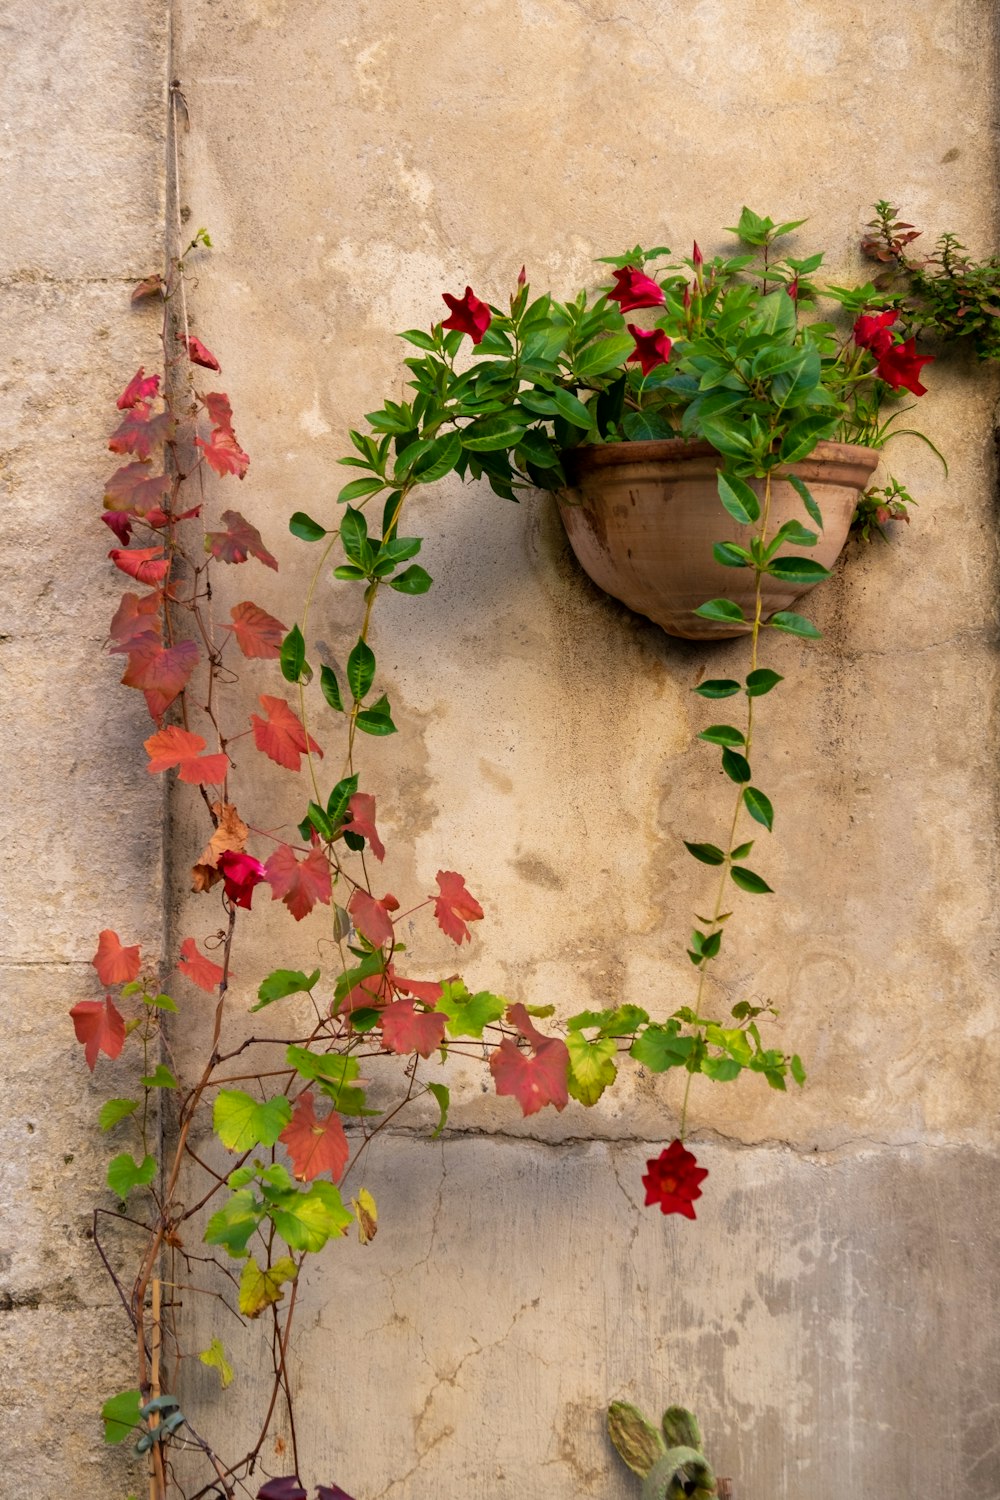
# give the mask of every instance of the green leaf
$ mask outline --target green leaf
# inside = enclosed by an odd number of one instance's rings
[[[280,657],[280,668],[283,678],[290,683],[296,683],[301,679],[307,670],[305,662],[305,642],[300,628],[295,624],[282,642]]]
[[[336,712],[344,712],[344,707],[338,681],[335,674],[331,668],[325,664],[321,666],[320,677],[321,690],[326,701]]]
[[[668,419],[660,413],[652,411],[627,411],[622,419],[621,425],[627,439],[631,441],[653,440],[673,437],[677,434]]]
[[[250,1257],[242,1271],[239,1290],[239,1312],[245,1316],[255,1318],[268,1307],[284,1298],[283,1286],[295,1280],[298,1273],[294,1261],[289,1257],[281,1257],[269,1266],[262,1268],[258,1266],[254,1258]]]
[[[583,430],[589,430],[593,424],[593,415],[586,405],[570,392],[561,388],[557,388],[550,393],[557,411],[569,424]]]
[[[717,956],[721,948],[723,934],[721,930],[718,930],[703,939],[701,946],[701,955],[703,958],[710,959]]]
[[[431,440],[417,459],[413,469],[414,478],[421,484],[429,484],[437,481],[453,470],[462,457],[462,439],[456,431]]]
[[[789,428],[782,442],[780,457],[786,463],[800,462],[811,453],[821,439],[828,437],[835,428],[838,419],[836,415],[815,414],[802,418]]]
[[[110,1445],[117,1445],[126,1439],[140,1423],[140,1409],[141,1395],[138,1389],[121,1392],[102,1404],[101,1414],[104,1424],[104,1434],[105,1442]]]
[[[738,1077],[742,1069],[742,1065],[731,1057],[716,1057],[704,1056],[701,1061],[700,1071],[707,1077],[715,1081],[731,1081]]]
[[[790,556],[774,558],[768,566],[766,572],[782,580],[796,583],[813,584],[830,577],[830,571],[813,559]]]
[[[107,1182],[112,1191],[124,1202],[133,1188],[150,1184],[157,1172],[157,1164],[154,1156],[146,1155],[141,1164],[136,1163],[131,1154],[126,1152],[115,1157],[109,1164],[107,1172]]]
[[[468,1036],[478,1039],[482,1037],[484,1027],[500,1019],[510,1003],[502,997],[485,990],[471,995],[461,980],[453,980],[442,985],[442,994],[435,1006],[435,1011],[448,1017],[446,1029],[450,1036]]]
[[[360,1070],[357,1059],[338,1053],[316,1053],[307,1048],[289,1044],[286,1053],[286,1061],[304,1078],[310,1080],[322,1080],[338,1086],[351,1083],[357,1079]]]
[[[136,1111],[139,1107],[139,1101],[122,1098],[112,1098],[105,1102],[99,1113],[98,1122],[101,1130],[107,1132]]]
[[[752,558],[747,550],[735,544],[726,542],[718,542],[713,545],[713,554],[715,561],[722,566],[738,568],[745,568],[752,565]]]
[[[751,786],[746,786],[743,791],[743,800],[751,817],[771,831],[773,826],[773,809],[770,800],[758,789]]]
[[[718,491],[721,502],[729,514],[741,524],[751,524],[759,520],[760,506],[757,495],[745,481],[735,476],[728,476],[720,471],[718,475]]]
[[[292,534],[307,542],[314,542],[322,539],[327,533],[325,529],[304,512],[295,512],[289,522],[289,529]]]
[[[443,1131],[447,1122],[450,1099],[449,1089],[445,1085],[437,1083],[428,1083],[426,1087],[436,1100],[439,1108],[439,1121],[432,1134],[432,1139],[438,1139]]]
[[[627,333],[620,333],[604,337],[589,345],[573,357],[572,365],[574,374],[583,382],[606,373],[622,363],[633,350],[635,341],[632,335]]]
[[[726,775],[735,782],[740,783],[749,782],[751,774],[749,763],[745,757],[737,752],[727,747],[722,750],[722,768]]]
[[[782,543],[798,546],[814,547],[818,540],[816,532],[804,527],[798,520],[790,520],[785,522],[780,526],[768,548],[768,556],[773,555]]]
[[[198,1357],[202,1364],[219,1371],[222,1389],[227,1389],[234,1377],[234,1371],[225,1356],[224,1348],[218,1337],[213,1337],[208,1348],[200,1353]]]
[[[794,474],[787,474],[787,478],[802,500],[806,510],[810,517],[821,531],[823,528],[822,514],[818,505],[805,483],[800,477]]]
[[[734,883],[744,891],[757,894],[772,893],[772,888],[758,875],[744,866],[732,866],[729,873]]]
[[[725,746],[736,746],[745,744],[745,735],[732,725],[712,725],[699,733],[698,738],[704,741]]]
[[[374,564],[375,554],[368,541],[367,522],[362,512],[348,505],[341,520],[340,533],[341,541],[346,555],[366,576]]]
[[[294,993],[311,991],[320,978],[321,971],[317,969],[308,975],[301,971],[279,969],[274,971],[261,982],[258,989],[258,1003],[251,1008],[251,1013],[262,1009],[271,1003]]]
[[[753,671],[746,677],[746,692],[748,697],[762,696],[772,690],[784,677],[770,669],[762,668]]]
[[[765,622],[769,626],[797,636],[813,639],[821,638],[821,633],[817,627],[800,615],[785,611],[778,611]]]
[[[206,1243],[223,1245],[232,1258],[241,1258],[245,1255],[248,1242],[258,1226],[264,1210],[263,1205],[251,1190],[245,1189],[235,1193],[208,1221],[203,1238]]]
[[[596,1012],[592,1011],[585,1011],[568,1018],[566,1023],[569,1030],[577,1030],[598,1028],[601,1036],[622,1037],[635,1032],[649,1020],[648,1012],[639,1007],[627,1003],[619,1007]]]
[[[462,430],[460,435],[462,447],[473,452],[487,452],[515,448],[518,444],[522,434],[528,423],[527,414],[518,415],[505,411],[478,418]]]
[[[684,840],[685,847],[694,858],[708,865],[720,865],[725,862],[726,856],[723,850],[710,843],[692,843]]]
[[[141,1077],[139,1081],[145,1088],[178,1088],[178,1082],[170,1070],[164,1064],[158,1064],[156,1068],[152,1074]]]
[[[388,580],[390,587],[399,592],[410,595],[420,595],[425,593],[431,588],[432,580],[429,574],[419,565],[414,564]]]
[[[353,1215],[344,1207],[339,1191],[332,1183],[316,1180],[306,1192],[294,1190],[281,1193],[265,1192],[268,1206],[267,1211],[277,1232],[293,1250],[314,1252],[320,1250],[330,1238],[342,1236],[353,1221]]]
[[[800,1087],[805,1084],[806,1074],[801,1059],[798,1054],[793,1054],[790,1060],[790,1070],[793,1078]]]
[[[741,844],[730,852],[730,859],[735,860],[741,860],[747,857],[753,848],[754,840],[752,840]]]
[[[730,679],[710,679],[696,686],[693,691],[703,697],[711,699],[721,699],[731,696],[740,691],[740,683]]]
[[[385,736],[396,732],[396,727],[391,717],[389,701],[386,695],[382,694],[379,699],[368,708],[360,711],[356,717],[356,724],[359,729],[368,734],[379,736]]]
[[[729,622],[744,622],[745,618],[741,607],[732,601],[721,598],[716,598],[705,603],[694,610],[695,614],[705,619]]]
[[[679,1036],[679,1026],[675,1020],[663,1025],[651,1022],[633,1042],[630,1053],[637,1061],[655,1073],[662,1072],[685,1063],[693,1048],[695,1039],[690,1036]]]
[[[238,1090],[220,1090],[214,1105],[213,1122],[215,1131],[226,1148],[233,1151],[244,1152],[258,1145],[273,1146],[291,1118],[291,1105],[285,1096],[279,1095],[260,1103],[250,1095]]]
[[[173,1013],[178,1013],[178,1008],[176,1004],[170,996],[162,993],[154,996],[143,995],[143,1003],[149,1008],[154,1008]]]
[[[385,487],[385,483],[382,479],[373,477],[369,479],[359,479],[349,482],[338,494],[338,503],[349,503],[356,499],[371,495]]]
[[[437,346],[433,337],[421,330],[413,329],[401,332],[398,336],[416,346],[427,351],[435,351]]]
[[[359,637],[347,660],[347,678],[355,702],[359,702],[365,697],[373,682],[376,663],[375,655],[365,640]]]
[[[600,1038],[589,1042],[580,1030],[573,1030],[566,1035],[569,1058],[568,1092],[586,1107],[594,1106],[608,1086],[614,1083],[617,1073],[615,1061],[617,1046],[614,1038]]]

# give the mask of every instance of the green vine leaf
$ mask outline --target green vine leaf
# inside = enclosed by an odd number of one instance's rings
[[[101,1414],[104,1424],[104,1436],[106,1444],[117,1445],[124,1441],[140,1423],[140,1409],[141,1395],[138,1389],[121,1392],[105,1401],[101,1409]]]
[[[484,1027],[497,1021],[503,1016],[510,1002],[503,997],[484,990],[472,995],[461,980],[445,982],[442,988],[442,994],[436,1003],[435,1010],[447,1017],[446,1030],[451,1037],[464,1036],[481,1039]]]
[[[736,885],[746,892],[760,894],[773,893],[772,888],[758,875],[746,867],[738,866],[733,866],[729,872],[732,879]]]
[[[360,702],[368,692],[374,679],[376,660],[374,653],[363,638],[359,638],[348,658],[347,667],[347,678],[355,702]]]
[[[250,1189],[243,1189],[236,1192],[209,1220],[203,1236],[205,1243],[223,1245],[232,1258],[242,1258],[246,1253],[248,1244],[264,1213],[264,1206]]]
[[[771,628],[778,629],[797,636],[810,639],[821,639],[821,631],[809,621],[800,615],[786,611],[778,611],[765,624]]]
[[[213,1337],[208,1348],[198,1354],[199,1359],[202,1364],[218,1370],[220,1377],[222,1389],[227,1389],[235,1376],[233,1368],[226,1358],[224,1348],[218,1337]]]
[[[664,1025],[651,1023],[637,1036],[630,1049],[630,1055],[652,1072],[659,1073],[686,1063],[695,1045],[695,1039],[690,1036],[681,1036],[678,1022],[672,1021]]]
[[[311,991],[319,980],[321,972],[319,968],[308,975],[301,971],[295,971],[279,969],[274,971],[262,981],[258,989],[258,1003],[250,1008],[253,1013],[276,1001],[295,993]]]
[[[305,1193],[295,1190],[276,1192],[265,1189],[266,1211],[278,1233],[292,1249],[311,1252],[319,1251],[331,1237],[342,1237],[354,1216],[344,1207],[339,1191],[332,1183],[316,1179]]]
[[[300,628],[295,624],[283,641],[280,653],[280,670],[285,680],[291,683],[310,680],[312,673],[305,660],[305,642]]]
[[[445,1127],[448,1116],[450,1100],[450,1091],[444,1084],[430,1082],[426,1085],[427,1089],[433,1096],[438,1104],[439,1112],[439,1119],[437,1125],[432,1134],[432,1139],[439,1138]]]
[[[173,1089],[178,1087],[177,1080],[169,1069],[164,1064],[158,1064],[152,1075],[142,1076],[139,1081],[145,1088],[168,1088]]]
[[[148,1185],[156,1175],[157,1165],[155,1158],[147,1153],[141,1164],[136,1162],[129,1152],[115,1156],[109,1164],[107,1172],[107,1184],[123,1203],[135,1187]]]
[[[307,542],[315,542],[320,540],[328,534],[326,530],[304,512],[295,512],[289,520],[289,531],[298,538]]]
[[[727,776],[735,782],[740,783],[749,782],[751,775],[749,763],[745,757],[734,750],[727,747],[722,750],[722,767]]]
[[[739,729],[729,725],[712,725],[699,733],[698,738],[704,741],[725,746],[733,747],[745,744],[745,736]]]
[[[286,1096],[278,1095],[262,1103],[243,1091],[235,1090],[220,1090],[214,1105],[213,1122],[215,1131],[224,1146],[231,1151],[244,1152],[258,1145],[273,1146],[291,1118],[291,1106]]]
[[[139,1101],[123,1098],[114,1098],[107,1101],[101,1108],[98,1118],[100,1129],[105,1132],[109,1131],[139,1108]]]
[[[283,1287],[296,1279],[298,1272],[294,1261],[288,1256],[280,1258],[264,1268],[259,1267],[253,1257],[249,1258],[241,1274],[239,1292],[239,1309],[241,1314],[250,1318],[256,1318],[268,1307],[282,1300],[284,1296]]]
[[[769,692],[780,682],[784,680],[781,675],[767,668],[761,668],[753,671],[746,677],[746,692],[748,697],[762,696]]]
[[[617,1068],[614,1060],[617,1052],[616,1042],[611,1038],[600,1038],[589,1042],[579,1030],[570,1030],[567,1036],[567,1044],[570,1062],[568,1080],[569,1094],[587,1107],[594,1106],[608,1086],[614,1083],[617,1073]]]
[[[743,800],[751,817],[771,831],[773,827],[773,809],[770,800],[758,789],[748,785],[743,792]]]
[[[740,683],[730,679],[710,679],[696,686],[693,691],[703,697],[711,699],[720,699],[732,696],[740,691]]]
[[[705,864],[715,866],[723,864],[726,858],[725,851],[710,843],[695,843],[684,841],[685,848],[697,860]]]

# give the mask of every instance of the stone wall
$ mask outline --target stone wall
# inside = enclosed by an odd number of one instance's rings
[[[948,480],[927,449],[901,439],[891,461],[921,502],[911,527],[888,546],[856,547],[811,605],[823,642],[769,641],[769,662],[788,679],[764,713],[760,774],[780,812],[765,868],[776,902],[741,901],[725,994],[773,1001],[776,1043],[801,1050],[811,1075],[801,1095],[697,1084],[691,1103],[692,1141],[711,1174],[694,1225],[641,1207],[643,1164],[676,1130],[678,1084],[636,1075],[611,1103],[528,1120],[460,1073],[444,1139],[401,1130],[382,1136],[364,1171],[381,1209],[377,1241],[331,1246],[300,1292],[293,1367],[304,1480],[338,1482],[361,1500],[441,1495],[630,1496],[637,1490],[602,1436],[608,1401],[693,1405],[737,1500],[833,1500],[843,1494],[997,1493],[997,1077],[995,756],[996,566],[992,421],[996,382],[955,357],[937,362],[920,425],[949,456]],[[595,279],[594,257],[649,241],[718,250],[742,206],[807,222],[799,243],[829,250],[833,280],[860,274],[854,245],[874,199],[888,197],[931,236],[949,227],[978,254],[996,245],[993,9],[986,0],[778,3],[513,0],[404,5],[397,0],[175,0],[178,72],[192,115],[183,143],[184,206],[216,241],[191,300],[196,330],[219,356],[251,467],[237,502],[282,561],[279,575],[258,571],[252,597],[289,623],[297,614],[313,558],[285,532],[293,509],[332,519],[347,429],[401,384],[398,330],[440,317],[442,289],[503,302],[523,261],[533,284],[566,294]],[[16,1108],[8,1118],[11,1201],[38,1180],[0,1285],[11,1288],[13,1346],[34,1351],[11,1439],[21,1464],[58,1414],[80,1443],[44,1461],[75,1480],[98,1451],[93,1390],[109,1391],[124,1335],[83,1238],[100,1152],[89,1104],[74,1105],[72,1143],[39,1106],[53,1058],[72,1055],[63,1012],[93,985],[86,962],[110,913],[151,944],[160,924],[155,796],[133,770],[143,723],[101,697],[116,677],[94,654],[112,594],[99,537],[79,588],[57,521],[68,499],[91,515],[110,401],[154,331],[124,307],[123,291],[158,255],[165,41],[157,7],[133,10],[128,25],[92,6],[61,61],[57,140],[45,138],[51,59],[19,14],[14,34],[25,94],[20,126],[50,174],[51,229],[24,213],[7,278],[18,350],[28,316],[40,329],[13,400],[12,549],[44,561],[19,588],[1,659],[37,730],[13,732],[34,810],[14,827],[9,881]],[[690,690],[700,674],[741,675],[743,647],[680,643],[603,596],[577,571],[550,503],[511,504],[451,480],[421,500],[430,596],[381,604],[375,639],[401,733],[366,752],[388,848],[385,888],[423,891],[439,867],[462,869],[487,911],[461,961],[469,982],[561,1011],[626,999],[661,1014],[690,999],[692,868],[679,837],[710,837],[716,760],[694,737],[707,720]],[[230,1035],[240,1035],[259,976],[277,964],[311,965],[324,930],[263,907],[240,948]],[[182,792],[174,804],[168,920],[174,934],[207,931],[206,901],[176,897],[204,837]],[[225,1396],[198,1370],[188,1380],[205,1428],[250,1433],[265,1381],[251,1361]],[[248,760],[268,827],[299,816],[296,788]],[[319,600],[315,635],[342,639],[356,604],[329,589]],[[93,167],[93,195],[69,224],[56,182]],[[41,672],[34,634],[65,630],[67,665]],[[72,805],[51,791],[40,742],[81,788]],[[225,1330],[207,1307],[189,1331],[193,1349]],[[84,47],[117,75],[102,89],[72,51]],[[428,971],[455,963],[454,948],[420,940]],[[73,1217],[51,1206],[57,1180],[80,1206]],[[60,1248],[49,1266],[35,1243],[45,1223]],[[193,1066],[198,1037],[174,1038]]]

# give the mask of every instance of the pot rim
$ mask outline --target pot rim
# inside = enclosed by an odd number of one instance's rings
[[[725,457],[706,440],[690,441],[680,438],[672,438],[582,445],[564,452],[563,461],[583,460],[590,468],[618,466],[630,463],[645,463],[666,460],[680,461],[717,456],[724,465]],[[820,440],[808,455],[780,468],[792,468],[818,460],[843,462],[873,460],[870,467],[874,469],[881,458],[881,451],[859,445]]]

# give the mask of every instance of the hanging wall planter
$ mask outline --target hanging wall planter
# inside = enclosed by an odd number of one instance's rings
[[[724,567],[714,559],[713,545],[721,541],[746,545],[752,531],[729,516],[719,504],[717,478],[724,459],[709,443],[667,439],[583,446],[565,455],[564,464],[572,486],[559,497],[559,512],[575,555],[588,576],[603,590],[656,622],[669,634],[690,639],[716,639],[748,633],[755,591],[753,570]],[[806,459],[777,471],[778,479],[772,482],[769,531],[772,535],[786,520],[806,520],[800,495],[782,475],[792,472],[806,484],[822,512],[824,527],[814,548],[787,547],[787,554],[807,556],[829,569],[845,545],[856,504],[880,458],[876,450],[823,440]],[[766,576],[762,580],[764,618],[791,607],[813,585]],[[693,613],[698,606],[721,595],[742,606],[748,623],[706,620]],[[751,487],[762,496],[763,480],[750,480]]]

